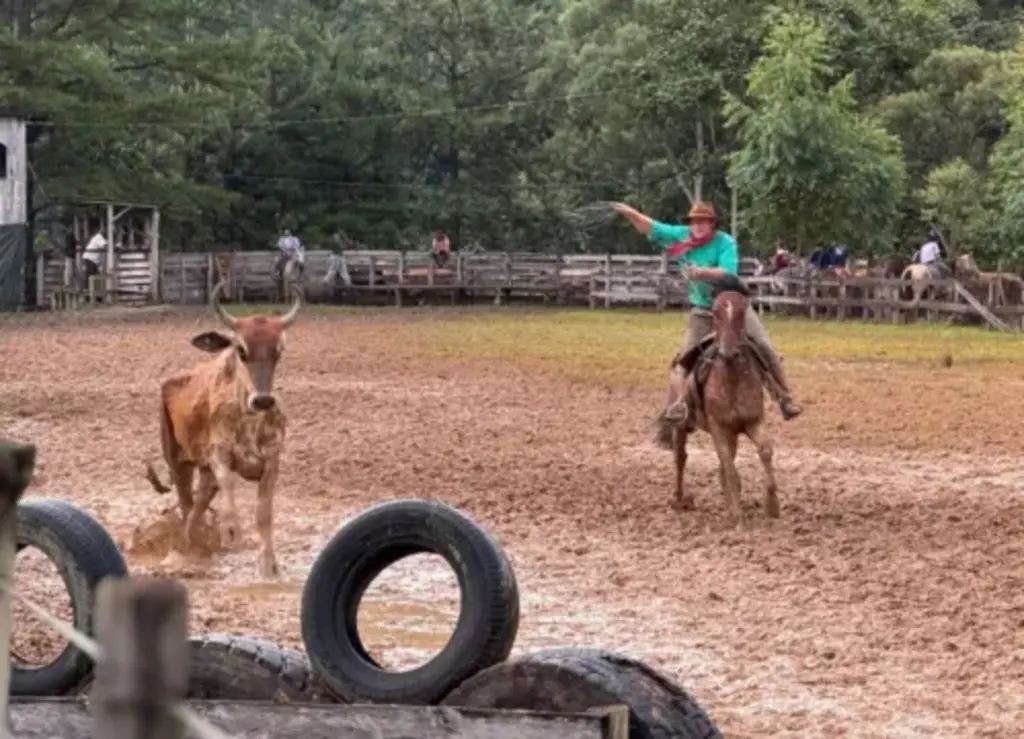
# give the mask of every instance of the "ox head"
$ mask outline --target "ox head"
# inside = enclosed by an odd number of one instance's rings
[[[216,331],[205,332],[194,337],[191,343],[197,348],[212,353],[219,353],[229,348],[235,354],[234,358],[239,371],[248,375],[250,383],[247,405],[250,410],[262,412],[274,408],[276,400],[273,394],[273,383],[276,367],[284,349],[286,329],[293,324],[302,305],[301,295],[293,286],[294,304],[285,315],[255,315],[242,317],[232,316],[221,303],[220,298],[224,283],[219,283],[212,293],[211,302],[220,319],[231,331],[230,336]]]
[[[720,356],[728,362],[739,356],[742,345],[742,333],[745,322],[745,317],[749,302],[749,292],[745,285],[734,275],[726,275],[725,277],[712,283],[713,304],[712,309],[717,348]]]

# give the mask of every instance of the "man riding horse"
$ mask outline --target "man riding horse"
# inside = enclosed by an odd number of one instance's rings
[[[305,262],[305,254],[300,240],[291,233],[290,229],[286,229],[278,240],[277,247],[279,254],[275,264],[275,272],[280,280],[284,281],[289,266],[294,264],[293,268],[300,276],[304,270]]]
[[[675,258],[687,283],[688,297],[692,307],[683,345],[673,363],[669,403],[661,418],[676,427],[685,424],[689,415],[688,400],[689,373],[681,365],[680,360],[701,344],[714,330],[710,281],[720,280],[728,275],[738,276],[738,246],[732,236],[720,228],[719,215],[711,204],[695,202],[681,225],[659,222],[622,203],[615,203],[615,210],[627,219],[635,229]],[[780,361],[757,314],[748,308],[745,315],[744,330],[748,338],[756,347],[769,373],[767,385],[784,418],[789,420],[801,414],[803,409],[793,398]]]
[[[914,254],[911,261],[916,264],[926,265],[929,269],[929,274],[935,279],[948,279],[951,275],[951,271],[946,261],[948,255],[943,246],[942,241],[936,231],[930,231],[924,244]]]

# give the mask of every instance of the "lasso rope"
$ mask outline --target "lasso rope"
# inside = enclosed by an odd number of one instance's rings
[[[565,216],[567,220],[580,230],[592,230],[608,226],[615,220],[618,214],[614,207],[614,203],[610,201],[597,201],[567,212]]]

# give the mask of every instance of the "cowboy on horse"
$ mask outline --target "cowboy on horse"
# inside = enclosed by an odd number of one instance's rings
[[[615,203],[614,209],[627,219],[635,229],[676,259],[687,284],[688,297],[692,307],[683,345],[673,362],[673,384],[687,388],[691,372],[683,368],[684,360],[700,347],[706,338],[714,333],[711,282],[738,275],[738,246],[733,237],[720,228],[720,219],[713,205],[695,201],[682,225],[659,222],[623,203]],[[755,347],[768,373],[767,385],[784,418],[789,420],[801,414],[804,409],[793,398],[778,355],[775,351],[763,326],[756,313],[748,307],[744,320],[744,332]],[[663,420],[677,427],[685,424],[689,416],[688,390],[677,396],[670,390],[668,406],[662,415]]]
[[[285,277],[288,268],[293,262],[300,275],[305,267],[305,252],[300,240],[292,234],[291,229],[285,229],[282,236],[278,240],[276,244],[279,254],[274,266],[275,272],[282,281]]]

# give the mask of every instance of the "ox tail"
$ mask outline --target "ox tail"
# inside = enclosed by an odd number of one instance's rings
[[[153,466],[151,463],[146,463],[146,477],[157,493],[161,494],[165,494],[171,491],[171,487],[163,484]]]

